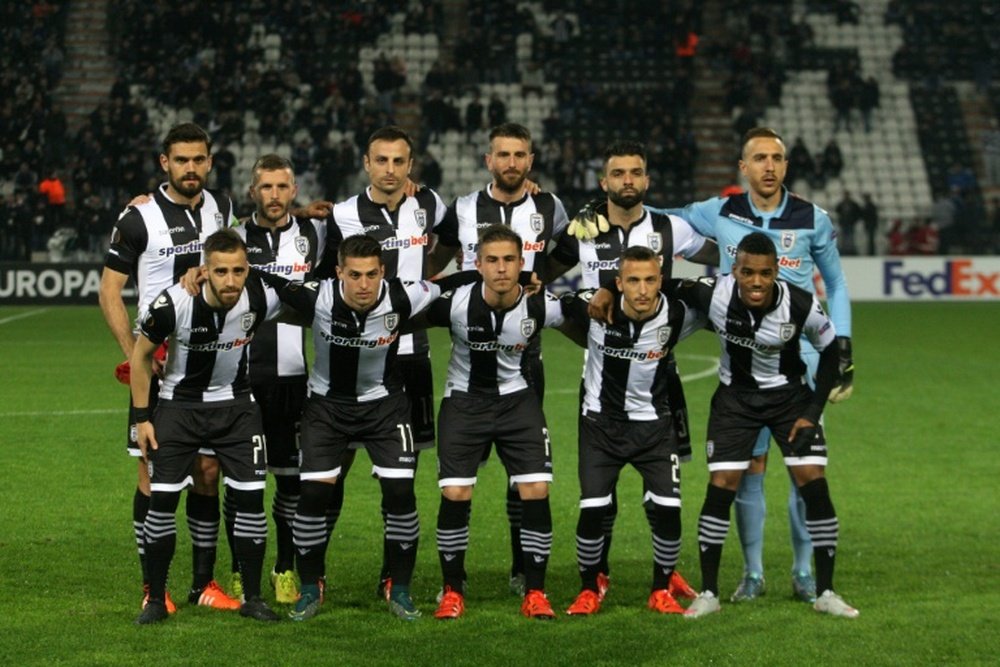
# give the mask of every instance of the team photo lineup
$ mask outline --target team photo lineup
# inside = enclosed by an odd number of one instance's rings
[[[779,448],[791,482],[788,503],[792,559],[788,581],[793,599],[825,615],[851,619],[860,615],[834,587],[839,525],[827,479],[823,408],[852,396],[851,304],[832,223],[826,211],[786,190],[787,154],[780,128],[752,127],[740,138],[738,167],[747,189],[672,209],[645,200],[650,183],[644,144],[615,138],[604,147],[599,185],[604,194],[570,217],[559,197],[530,180],[535,148],[529,129],[513,121],[495,125],[482,149],[485,186],[447,203],[434,190],[410,179],[418,149],[405,130],[391,124],[372,131],[361,159],[368,187],[343,201],[301,202],[292,161],[273,152],[256,157],[247,191],[255,211],[241,220],[230,197],[206,187],[214,161],[211,135],[194,122],[182,122],[163,136],[159,159],[164,181],[154,192],[136,195],[114,225],[100,283],[100,310],[123,355],[115,375],[131,392],[126,447],[138,464],[132,518],[142,584],[137,625],[159,623],[191,604],[225,610],[259,621],[302,620],[337,612],[337,597],[326,593],[326,564],[344,555],[329,549],[345,500],[345,482],[360,450],[380,488],[383,537],[380,576],[371,582],[390,613],[402,620],[457,619],[476,610],[476,591],[466,591],[472,500],[478,472],[490,458],[506,472],[511,562],[506,582],[527,619],[595,615],[612,586],[609,558],[618,510],[618,476],[629,463],[642,478],[642,502],[652,540],[652,570],[647,605],[650,612],[698,619],[763,595],[764,476],[772,442]],[[578,390],[578,480],[557,489],[579,495],[577,526],[555,525],[549,501],[554,461],[566,442],[553,447],[543,408],[545,389],[541,332],[551,326],[580,348],[580,376],[564,378],[561,389]],[[718,385],[711,399],[704,450],[699,440],[705,424],[691,424],[673,348],[698,331],[718,339]],[[440,497],[434,539],[441,570],[437,601],[414,600],[411,589],[421,532],[415,484],[430,483],[418,460],[435,447]],[[709,476],[696,526],[685,527],[698,543],[700,573],[680,572],[682,468],[701,464],[703,450]],[[553,609],[545,580],[555,533],[574,534],[580,589],[567,609]],[[193,574],[187,596],[166,584],[178,542],[176,514],[183,494],[190,539]],[[735,591],[720,591],[719,571],[733,513],[745,568]],[[448,358],[443,396],[435,396],[430,355]],[[674,278],[675,257],[704,266],[701,278]],[[221,527],[231,553],[232,572],[215,572]],[[578,289],[555,294],[546,287],[569,272],[579,271]],[[429,328],[446,328],[451,348],[430,345]],[[825,284],[825,307],[815,295],[815,271]],[[269,539],[276,544],[274,563],[265,562]],[[273,502],[265,508],[266,485],[273,485]],[[132,280],[138,303],[124,296]]]

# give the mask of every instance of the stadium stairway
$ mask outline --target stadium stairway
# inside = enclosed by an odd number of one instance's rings
[[[108,0],[74,0],[70,5],[67,21],[66,46],[66,69],[55,95],[66,115],[70,137],[76,133],[90,113],[107,97],[115,78],[115,64],[108,51],[109,36],[107,22]]]

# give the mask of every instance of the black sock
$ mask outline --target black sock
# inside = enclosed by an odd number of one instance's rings
[[[144,537],[146,553],[146,562],[149,579],[149,595],[151,600],[165,601],[165,593],[170,564],[176,547],[176,512],[180,496],[180,492],[153,492],[144,525]]]
[[[413,479],[393,479],[379,478],[382,489],[384,513],[384,541],[383,550],[386,557],[386,565],[394,586],[408,587],[411,582],[419,541],[419,521],[417,513]]]
[[[217,496],[200,495],[189,489],[186,498],[187,521],[192,541],[192,581],[191,590],[200,592],[214,577],[214,567],[216,559],[217,545],[220,516]]]
[[[146,515],[148,511],[150,503],[150,496],[143,494],[137,487],[133,497],[133,529],[142,576],[143,585],[146,586],[149,582],[146,563],[145,549],[144,526]]]
[[[653,516],[654,520],[652,531],[653,553],[653,567],[652,590],[659,590],[668,588],[670,578],[676,566],[681,546],[681,516],[680,507],[663,506],[650,502],[650,512]]]
[[[272,515],[275,526],[277,553],[274,571],[279,573],[294,570],[294,543],[292,525],[299,498],[300,488],[298,475],[275,475],[276,489],[272,504]]]
[[[316,585],[325,572],[325,558],[327,545],[332,526],[328,529],[327,512],[334,489],[341,484],[332,485],[327,483],[308,480],[303,480],[301,484],[301,493],[293,524],[294,542],[297,554],[297,567],[303,585]]]
[[[604,546],[607,535],[603,527],[607,525],[606,516],[608,506],[581,508],[576,529],[576,551],[578,568],[580,572],[582,589],[598,592],[597,576],[601,571],[601,560],[604,553]]]
[[[545,498],[536,500],[522,500],[523,510],[521,532],[521,539],[525,580],[525,590],[544,590],[545,575],[552,545],[552,523],[549,499]]]
[[[817,594],[821,594],[827,590],[833,590],[833,578],[839,531],[839,524],[829,492],[827,479],[820,477],[798,488],[806,506],[806,526],[812,542],[816,573]]]
[[[617,487],[613,486],[611,496],[611,503],[604,508],[603,518],[601,527],[603,532],[603,541],[600,559],[597,570],[606,574],[610,574],[609,554],[611,548],[614,526],[617,516],[618,511],[617,494]]]
[[[702,579],[702,591],[710,591],[718,597],[718,576],[723,545],[730,525],[730,509],[737,492],[728,490],[709,484],[699,519],[699,542]]]
[[[506,502],[506,509],[508,517],[510,531],[511,557],[511,576],[524,573],[523,551],[521,541],[521,533],[523,506],[516,484],[510,484],[508,479]]]
[[[436,539],[444,585],[456,591],[464,594],[464,586],[466,575],[464,564],[469,542],[469,523],[471,511],[471,501],[454,501],[442,496],[437,521]]]
[[[232,494],[236,511],[234,519],[234,539],[241,578],[244,600],[260,597],[261,576],[266,549],[267,523],[263,500],[264,494],[263,489],[251,491],[227,488],[227,494]]]
[[[236,511],[236,505],[231,491],[227,486],[224,493],[223,509],[225,529],[230,555],[231,572],[235,573],[239,572],[238,557],[236,553],[234,530]]]
[[[321,545],[321,559],[324,563],[331,538],[342,511],[345,492],[344,484],[346,480],[342,475],[331,488],[328,502],[324,512],[325,520],[325,525],[327,540]]]

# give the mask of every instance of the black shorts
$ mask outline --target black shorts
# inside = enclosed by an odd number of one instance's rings
[[[682,462],[688,462],[692,456],[691,442],[687,408],[684,391],[677,368],[676,360],[671,350],[669,357],[666,376],[668,400],[673,419],[673,423],[678,443],[678,453]]]
[[[551,445],[544,415],[538,398],[533,389],[529,388],[511,394],[500,396],[453,396],[443,399],[439,416],[438,470],[439,486],[470,486],[476,484],[476,474],[480,463],[494,445],[512,483],[552,482]]]
[[[409,404],[406,394],[402,392],[377,400],[361,403],[345,403],[314,395],[307,398],[304,405],[301,424],[301,449],[300,480],[325,479],[340,476],[343,459],[349,443],[362,442],[373,464],[372,474],[377,477],[410,479],[414,477],[416,463],[415,444],[409,421]]]
[[[142,454],[138,444],[134,407],[132,400],[130,391],[129,396],[128,423],[126,452],[130,456],[136,458],[141,458]],[[152,415],[158,401],[159,379],[155,374],[152,377],[147,403],[150,414]]]
[[[435,425],[433,381],[431,361],[427,355],[406,355],[396,357],[403,377],[405,391],[410,402],[410,412],[411,426],[417,450],[433,448],[435,439]]]
[[[199,450],[204,447],[212,448],[219,460],[225,479],[225,484],[239,490],[264,490],[267,461],[265,439],[258,404],[249,401],[223,405],[178,403],[173,401],[161,401],[157,406],[152,418],[159,449],[149,451],[150,475],[153,491],[180,491],[191,483],[191,469]]]
[[[587,414],[579,417],[579,449],[578,472],[581,490],[580,508],[584,508],[610,505],[614,488],[621,470],[627,464],[631,464],[642,476],[645,491],[643,500],[662,506],[681,507],[680,460],[675,432],[669,417],[651,421],[626,421],[611,419],[599,414]]]
[[[261,410],[263,427],[266,438],[268,471],[276,475],[297,476],[299,472],[299,439],[300,423],[306,392],[306,382],[304,377],[301,382],[277,382],[270,384],[253,385],[252,392]]]
[[[812,399],[812,391],[805,385],[773,390],[736,389],[720,384],[714,393],[711,403],[706,446],[706,456],[709,470],[745,470],[749,467],[754,447],[762,427],[769,428],[780,448],[787,466],[827,465],[827,450],[821,425],[817,425],[818,439],[805,456],[794,454],[787,440],[794,422],[802,416]]]

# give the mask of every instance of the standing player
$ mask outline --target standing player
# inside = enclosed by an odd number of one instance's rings
[[[551,193],[528,194],[526,180],[533,164],[532,139],[528,129],[516,123],[504,123],[493,128],[489,134],[490,150],[485,156],[485,164],[493,176],[492,182],[483,189],[460,197],[453,203],[438,230],[438,242],[431,255],[431,275],[444,268],[457,251],[461,252],[461,269],[475,271],[479,238],[486,228],[498,223],[508,226],[523,239],[524,270],[542,275],[546,272],[546,253],[551,251],[552,243],[569,224],[562,202]],[[512,592],[523,596],[525,575],[521,559],[522,550],[519,541],[522,507],[518,490],[511,485],[508,490],[507,505],[511,536],[512,562],[510,583]],[[536,337],[526,355],[529,382],[541,399],[544,395],[544,375],[541,359],[540,338]]]
[[[692,262],[717,266],[719,261],[718,245],[698,233],[684,220],[677,216],[647,211],[642,204],[650,182],[646,166],[645,148],[641,143],[633,141],[618,141],[607,147],[604,157],[604,174],[599,183],[608,196],[596,210],[606,217],[607,224],[601,226],[594,238],[580,238],[569,233],[563,235],[549,258],[548,271],[542,280],[549,283],[579,262],[581,273],[581,287],[587,289],[613,286],[619,278],[620,260],[624,251],[632,247],[646,247],[653,251],[660,265],[662,278],[665,282],[671,278],[674,256],[681,256]],[[671,350],[664,361],[663,370],[670,395],[669,404],[673,414],[672,426],[676,433],[681,461],[690,460],[691,452],[686,403],[674,356]],[[616,490],[613,484],[610,504],[604,510],[604,531],[598,580],[602,600],[608,588],[610,569],[608,558],[618,506]],[[678,572],[671,581],[673,593],[692,598],[694,593]],[[647,511],[655,507],[647,502]]]
[[[249,269],[245,244],[234,230],[220,230],[207,238],[204,245],[206,262],[202,270],[206,280],[199,294],[192,297],[180,283],[162,291],[145,311],[131,358],[131,390],[137,433],[137,443],[150,470],[151,498],[144,524],[144,532],[149,580],[149,599],[135,623],[148,624],[164,620],[168,615],[164,590],[176,542],[176,511],[181,491],[192,482],[190,472],[201,447],[211,447],[221,463],[236,506],[234,538],[245,596],[239,614],[263,621],[279,620],[260,597],[260,579],[266,545],[267,527],[263,506],[266,469],[265,446],[259,411],[250,394],[246,349],[260,323],[277,314],[281,306],[276,294],[259,280],[247,280]],[[155,411],[147,401],[152,375],[152,357],[156,347],[169,338],[171,347]]]
[[[660,293],[663,272],[660,255],[645,246],[637,245],[626,248],[620,258],[616,285],[622,296],[611,312],[611,323],[589,319],[587,312],[593,289],[563,298],[570,304],[568,315],[588,332],[588,348],[579,421],[579,451],[580,513],[577,526],[577,560],[583,588],[566,613],[573,615],[589,615],[598,612],[604,596],[602,584],[606,514],[609,510],[620,471],[625,464],[631,463],[644,478],[645,500],[650,508],[654,562],[651,592],[646,606],[660,613],[680,613],[684,611],[675,598],[674,571],[681,547],[680,451],[669,382],[670,351],[679,339],[701,325],[679,302],[669,300]]]
[[[433,303],[424,317],[430,325],[450,327],[452,346],[446,387],[439,418],[438,477],[442,494],[437,526],[437,540],[444,587],[435,618],[456,619],[464,613],[465,557],[468,546],[472,493],[478,465],[494,444],[523,506],[519,539],[526,590],[520,612],[529,618],[548,619],[555,617],[543,588],[552,541],[552,521],[548,495],[552,475],[551,448],[540,399],[532,388],[525,367],[526,352],[545,326],[561,326],[564,322],[559,301],[547,293],[526,296],[518,281],[524,262],[521,237],[507,225],[495,224],[486,229],[479,240],[475,265],[482,279],[454,290]]]
[[[159,163],[167,178],[146,203],[129,207],[115,225],[101,280],[99,298],[104,317],[127,361],[131,356],[136,337],[123,298],[123,291],[130,277],[135,281],[138,293],[138,308],[141,315],[160,291],[174,284],[189,270],[200,265],[203,241],[212,233],[229,225],[233,219],[231,201],[204,188],[212,163],[210,138],[203,129],[192,123],[183,123],[172,128],[163,140]],[[195,490],[187,495],[186,511],[193,540],[194,578],[190,598],[192,602],[224,609],[237,609],[239,602],[227,596],[215,582],[213,574],[219,521],[218,495],[218,462],[210,457],[199,457],[194,470]],[[143,527],[149,506],[150,490],[147,466],[140,460],[138,466],[138,484],[133,499],[133,524],[145,589],[148,594],[149,579],[146,566]],[[134,457],[139,457],[134,416],[130,407],[127,451]],[[155,401],[157,389],[155,381],[149,388],[149,401]]]
[[[414,490],[415,444],[409,419],[410,411],[396,359],[401,327],[440,294],[440,289],[431,283],[384,279],[380,242],[369,236],[360,235],[347,238],[340,244],[336,279],[301,284],[266,275],[264,279],[279,287],[282,300],[312,322],[315,352],[301,424],[300,498],[293,525],[297,564],[302,583],[301,595],[290,617],[301,621],[315,616],[323,602],[325,555],[330,535],[325,517],[350,443],[363,442],[373,463],[373,473],[381,485],[388,570],[392,583],[388,595],[390,612],[408,621],[421,615],[410,598],[409,586],[416,557],[419,529]]]
[[[405,281],[419,281],[434,275],[427,270],[427,258],[432,233],[444,219],[446,208],[440,197],[431,189],[423,187],[408,197],[405,191],[413,164],[413,143],[408,134],[398,126],[386,126],[370,134],[362,164],[371,184],[364,192],[334,206],[327,220],[329,233],[325,248],[323,261],[317,277],[332,277],[337,263],[338,248],[343,239],[358,234],[367,234],[380,242],[386,279],[400,278]],[[435,439],[433,382],[427,334],[420,332],[400,336],[397,358],[411,412],[411,425],[418,451],[432,447]],[[344,494],[344,474],[335,488],[330,513],[332,523],[341,511]],[[387,557],[385,553],[377,594],[384,597],[388,586]],[[353,459],[353,451],[345,460],[345,475]],[[390,548],[386,539],[384,549]]]
[[[290,604],[298,600],[298,586],[294,570],[294,549],[292,525],[300,491],[298,442],[300,417],[306,393],[307,364],[305,354],[304,330],[301,326],[280,322],[265,322],[259,328],[250,349],[250,379],[253,395],[260,407],[266,439],[268,470],[275,476],[276,486],[272,509],[277,541],[277,555],[271,578],[278,602]],[[298,192],[291,161],[270,153],[259,158],[253,167],[250,194],[257,208],[251,219],[236,229],[246,241],[250,263],[261,270],[292,280],[308,280],[315,269],[319,253],[325,244],[326,226],[320,221],[297,218],[289,212]]]
[[[651,210],[681,215],[702,234],[715,239],[722,250],[720,271],[725,274],[732,270],[739,241],[752,230],[765,233],[778,249],[780,277],[809,292],[815,292],[813,274],[817,268],[824,281],[831,316],[837,331],[836,348],[839,354],[839,379],[829,398],[833,403],[851,396],[853,380],[850,304],[846,280],[841,267],[834,228],[825,210],[788,192],[783,185],[787,167],[785,146],[780,136],[771,128],[753,128],[744,135],[739,167],[749,186],[749,192],[693,203],[682,209]],[[771,433],[765,429],[761,433],[754,451],[751,467],[743,477],[736,501],[737,524],[744,555],[745,575],[731,600],[751,600],[764,593],[763,530],[765,511],[763,480]],[[793,483],[789,499],[789,517],[794,555],[792,574],[793,594],[802,601],[815,601],[817,587],[811,573],[810,558],[813,550],[806,527],[802,500]],[[818,353],[804,340],[801,352],[809,370],[806,378],[811,382],[817,371]]]
[[[706,448],[710,479],[699,521],[699,541],[703,591],[684,614],[692,619],[720,611],[718,573],[732,505],[742,476],[748,468],[759,430],[767,426],[777,440],[790,475],[806,504],[806,527],[812,540],[818,590],[822,592],[813,605],[818,612],[854,619],[859,613],[832,590],[839,525],[824,474],[828,454],[820,419],[825,402],[838,380],[838,351],[834,326],[813,294],[779,278],[777,251],[768,234],[756,231],[740,239],[732,273],[685,283],[676,294],[705,317],[721,340],[720,383],[711,402]],[[800,354],[801,339],[808,339],[820,357],[814,390],[806,383],[809,371]]]

